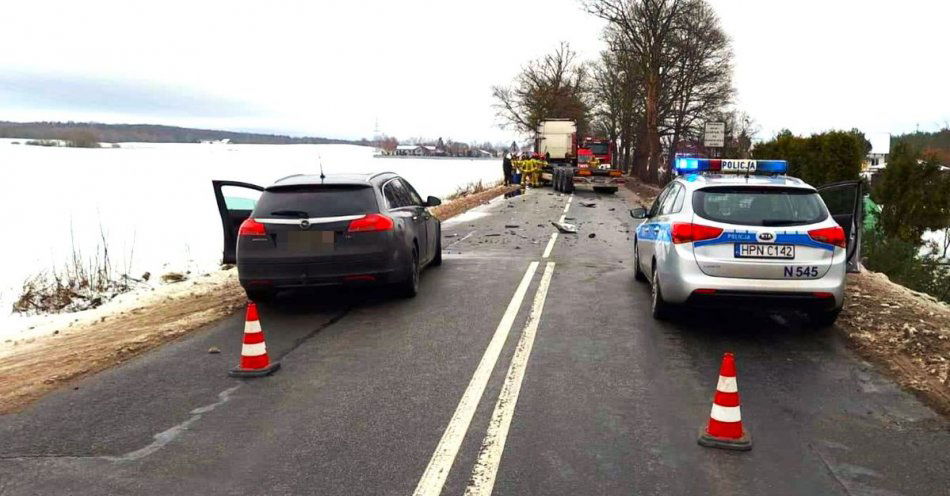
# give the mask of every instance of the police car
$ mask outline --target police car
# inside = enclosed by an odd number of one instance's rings
[[[839,182],[816,188],[796,178],[786,176],[787,162],[778,160],[747,160],[676,158],[675,167],[678,176],[665,187],[649,209],[642,207],[630,210],[631,217],[643,220],[636,230],[634,239],[635,275],[638,280],[652,282],[652,315],[660,320],[668,317],[675,306],[721,306],[735,308],[791,308],[804,311],[816,327],[834,324],[843,304],[846,271],[857,272],[859,260],[862,192],[860,181]]]

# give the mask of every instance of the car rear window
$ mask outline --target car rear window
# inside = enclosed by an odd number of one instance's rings
[[[377,201],[372,187],[357,185],[307,185],[272,188],[265,191],[258,202],[253,214],[256,217],[276,217],[309,218],[343,216],[378,212]]]
[[[813,224],[825,220],[829,215],[817,192],[797,188],[715,187],[697,190],[693,194],[693,212],[700,217],[719,222],[742,225],[761,226],[789,226]]]

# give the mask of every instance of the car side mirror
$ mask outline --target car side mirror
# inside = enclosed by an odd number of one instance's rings
[[[640,219],[645,219],[647,216],[647,210],[643,207],[637,207],[629,210],[631,218]]]
[[[441,201],[439,198],[432,196],[428,196],[425,207],[433,207],[441,205]]]

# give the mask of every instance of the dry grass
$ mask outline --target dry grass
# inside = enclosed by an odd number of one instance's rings
[[[468,193],[450,200],[444,204],[430,209],[433,215],[443,221],[462,213],[470,209],[486,203],[490,200],[496,197],[520,188],[516,185],[506,186],[496,186],[485,188],[478,184],[481,188],[480,191]]]
[[[73,243],[70,261],[60,268],[53,268],[30,277],[24,283],[20,295],[13,304],[12,309],[14,313],[30,314],[72,312],[95,308],[118,295],[131,290],[137,281],[128,277],[128,265],[124,274],[119,274],[115,269],[110,258],[109,245],[100,226],[100,242],[94,254],[86,256]],[[134,253],[130,252],[126,262],[130,265]]]
[[[502,181],[501,180],[487,183],[483,183],[480,179],[479,181],[470,183],[467,185],[458,187],[456,192],[446,197],[446,200],[451,201],[457,200],[474,194],[478,194],[501,185]]]

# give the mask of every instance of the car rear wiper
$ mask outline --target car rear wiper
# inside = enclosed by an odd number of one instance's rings
[[[278,210],[270,213],[270,215],[285,216],[295,216],[301,218],[309,218],[309,213],[304,211],[294,210]]]

